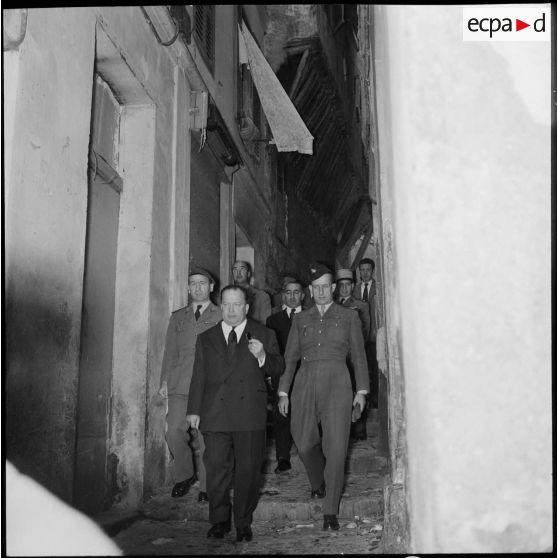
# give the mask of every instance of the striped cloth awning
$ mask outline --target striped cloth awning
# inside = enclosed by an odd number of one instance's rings
[[[245,51],[254,84],[258,92],[261,104],[272,132],[273,138],[278,150],[282,152],[297,151],[304,154],[313,154],[313,138],[291,100],[273,71],[246,25],[243,21],[239,29],[240,43],[244,42]]]

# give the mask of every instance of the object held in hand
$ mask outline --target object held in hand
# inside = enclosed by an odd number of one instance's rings
[[[358,402],[353,405],[352,416],[352,422],[356,421],[361,417],[362,411],[360,404]]]
[[[246,332],[246,336],[248,341],[251,341],[252,340],[252,336],[250,332]]]

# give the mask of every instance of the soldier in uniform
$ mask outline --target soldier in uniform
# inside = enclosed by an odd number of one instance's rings
[[[264,325],[267,319],[272,313],[271,304],[271,300],[268,294],[263,290],[257,288],[250,284],[252,273],[252,269],[249,262],[239,260],[234,262],[232,269],[234,284],[238,286],[243,287],[246,291],[248,296],[249,312],[248,317],[255,320]]]
[[[370,314],[369,305],[361,300],[356,299],[352,294],[354,283],[352,269],[338,269],[335,274],[336,282],[336,290],[334,296],[334,300],[339,304],[357,311],[362,325],[363,339],[366,348],[366,343],[369,337],[370,319]],[[367,436],[366,426],[367,416],[367,407],[362,413],[359,419],[351,425],[351,441],[366,440]],[[352,379],[354,383],[354,376],[351,363],[349,363]]]
[[[188,290],[191,300],[191,304],[172,313],[167,330],[159,393],[163,397],[168,399],[168,404],[166,441],[173,458],[175,479],[179,479],[171,491],[171,497],[181,497],[185,495],[196,480],[194,465],[200,482],[199,501],[207,501],[205,468],[201,459],[204,449],[203,439],[198,430],[190,430],[186,417],[187,403],[194,362],[196,341],[199,334],[219,323],[222,317],[221,309],[210,301],[210,293],[214,290],[215,281],[208,271],[200,267],[191,269],[188,278]]]
[[[333,302],[334,285],[332,272],[321,263],[311,267],[311,285],[315,306],[295,315],[288,338],[285,354],[285,371],[280,380],[278,392],[280,412],[286,417],[290,405],[288,393],[299,361],[300,365],[292,387],[291,432],[307,472],[311,487],[311,498],[324,498],[323,510],[324,516],[323,529],[340,529],[337,517],[344,480],[344,469],[348,446],[353,405],[364,409],[369,386],[368,376],[361,325],[357,313]],[[346,361],[349,353],[354,369],[356,394],[354,394]]]

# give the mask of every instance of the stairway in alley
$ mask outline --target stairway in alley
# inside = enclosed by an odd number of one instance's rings
[[[378,454],[378,431],[377,412],[371,411],[368,421],[368,439],[350,445],[346,467],[345,486],[338,515],[341,528],[336,532],[322,530],[322,500],[310,500],[310,488],[303,465],[294,449],[291,457],[292,471],[279,475],[275,474],[275,453],[272,440],[268,445],[268,455],[266,459],[264,481],[253,524],[254,538],[252,542],[235,543],[234,528],[223,540],[207,539],[208,521],[208,505],[197,501],[198,489],[195,485],[185,497],[176,500],[170,497],[171,486],[162,487],[142,506],[140,518],[127,528],[119,532],[114,538],[126,554],[138,555],[219,554],[318,554],[379,553],[383,522],[383,490],[387,477],[387,458]]]

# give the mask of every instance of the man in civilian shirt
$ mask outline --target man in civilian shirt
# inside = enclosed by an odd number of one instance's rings
[[[370,322],[369,335],[365,344],[370,380],[370,403],[372,408],[377,408],[378,404],[378,370],[376,356],[376,332],[375,297],[376,287],[373,276],[375,265],[373,260],[369,258],[362,258],[359,263],[359,268],[360,280],[355,286],[353,292],[353,296],[358,299],[368,303],[370,310]]]
[[[251,265],[248,262],[239,260],[234,262],[232,269],[234,284],[245,289],[248,297],[247,302],[249,306],[249,312],[248,317],[253,319],[264,325],[267,319],[271,314],[271,301],[269,296],[266,292],[251,285],[250,282],[252,275]]]
[[[209,520],[212,525],[207,534],[208,537],[222,538],[231,529],[230,488],[232,483],[234,493],[233,512],[238,542],[252,540],[251,522],[258,500],[261,481],[261,470],[265,455],[266,443],[267,391],[264,376],[276,377],[283,372],[284,364],[274,333],[254,320],[246,318],[249,309],[244,288],[230,284],[221,291],[222,322],[198,336],[193,375],[189,394],[187,419],[192,428],[202,430],[205,443],[204,461],[207,471],[207,485],[209,501]]]
[[[321,263],[311,267],[311,283],[315,306],[294,316],[285,351],[285,371],[279,382],[279,410],[285,417],[289,410],[289,391],[294,378],[292,390],[291,432],[309,479],[311,487],[310,498],[325,498],[323,508],[324,516],[323,529],[340,529],[337,517],[344,480],[344,470],[348,446],[353,407],[364,410],[369,384],[361,325],[357,313],[332,302],[335,285],[332,272]],[[354,368],[356,394],[354,394],[346,361],[349,354]],[[300,360],[300,368],[294,377]]]
[[[286,276],[281,293],[283,302],[282,307],[267,319],[266,326],[275,331],[279,345],[280,353],[284,355],[291,324],[295,314],[302,312],[302,302],[304,298],[303,287],[299,280],[291,276]],[[290,451],[292,444],[292,438],[290,428],[290,412],[284,417],[280,412],[278,406],[279,398],[277,394],[279,378],[271,382],[274,395],[273,426],[275,442],[277,465],[275,473],[282,473],[291,469],[290,456]]]
[[[161,375],[159,394],[164,398],[168,398],[167,429],[166,436],[167,444],[173,458],[175,479],[179,479],[172,489],[171,496],[176,498],[184,496],[196,480],[195,467],[200,483],[199,501],[207,501],[205,468],[202,457],[204,448],[203,439],[199,432],[190,430],[186,417],[186,408],[194,362],[196,339],[199,334],[217,324],[221,319],[221,310],[210,301],[210,293],[214,290],[215,281],[209,272],[202,268],[197,267],[190,270],[188,278],[188,290],[191,300],[191,304],[172,313],[167,330]]]

